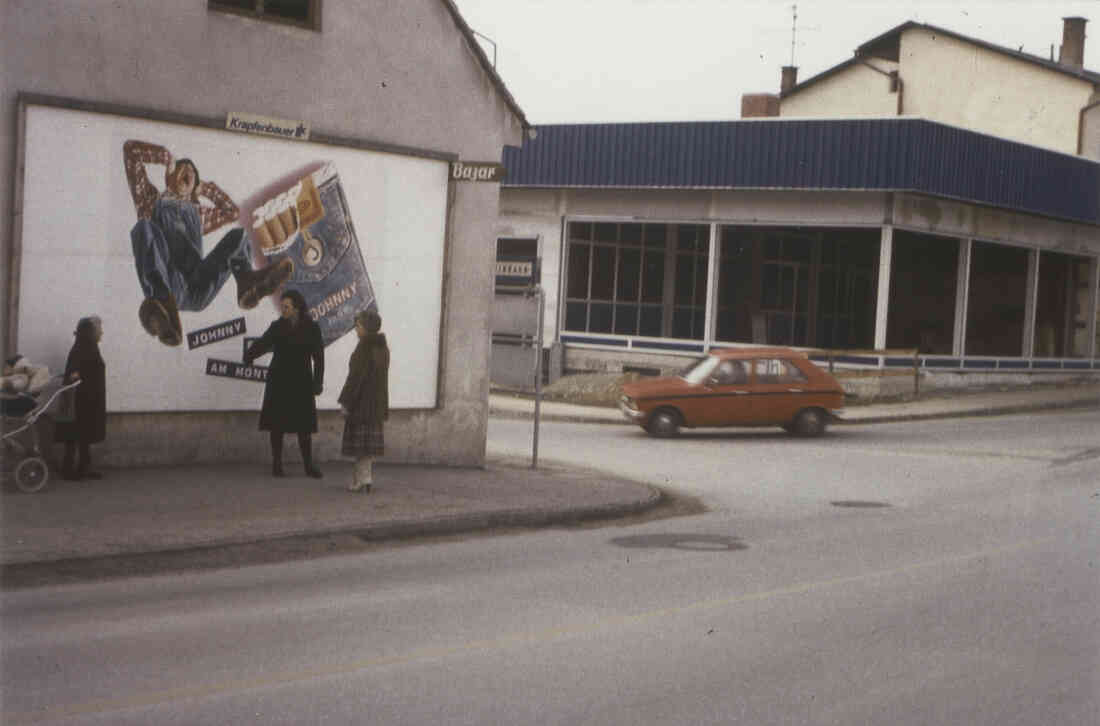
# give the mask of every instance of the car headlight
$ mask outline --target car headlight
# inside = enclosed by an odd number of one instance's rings
[[[634,400],[630,397],[626,395],[623,395],[620,400],[620,401],[623,406],[632,410],[638,410],[637,406]]]

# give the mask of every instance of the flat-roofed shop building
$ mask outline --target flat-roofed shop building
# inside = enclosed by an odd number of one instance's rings
[[[913,366],[913,356],[865,352],[917,350],[922,371],[946,385],[1090,376],[1098,369],[1097,308],[1100,208],[1096,90],[1100,78],[1067,56],[1060,62],[1027,55],[928,26],[908,22],[860,47],[853,59],[799,85],[793,68],[784,68],[782,92],[746,97],[744,109],[762,115],[729,122],[614,123],[543,126],[519,148],[506,150],[498,238],[504,244],[536,247],[548,301],[543,333],[565,370],[674,369],[687,357],[721,345],[762,344],[833,350],[839,363],[870,367]],[[1066,19],[1066,34],[1083,33],[1083,21]],[[968,72],[942,73],[944,63]]]

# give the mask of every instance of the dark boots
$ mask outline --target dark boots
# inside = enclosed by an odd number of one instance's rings
[[[310,477],[319,479],[323,477],[322,473],[313,463],[312,456],[311,435],[308,433],[299,433],[298,438],[299,446],[304,466],[305,473]]]
[[[313,464],[311,433],[297,433],[299,447],[306,475],[315,478],[323,478],[323,473]],[[281,478],[285,475],[282,463],[283,433],[272,431],[270,435],[270,439],[272,454],[272,476]]]
[[[283,440],[282,432],[270,431],[270,443],[272,454],[272,477],[284,477],[284,472],[282,462],[282,456]]]
[[[234,269],[233,273],[237,283],[238,304],[243,309],[250,309],[256,306],[260,300],[275,293],[289,278],[293,272],[294,266],[291,259],[284,257],[260,270],[244,269]]]
[[[101,479],[103,475],[99,472],[91,469],[90,448],[88,444],[83,442],[66,442],[64,459],[62,465],[62,478],[72,481],[86,479],[96,480]],[[79,449],[79,457],[77,454]]]

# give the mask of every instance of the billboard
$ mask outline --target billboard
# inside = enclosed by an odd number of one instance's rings
[[[293,142],[202,127],[40,105],[26,106],[18,329],[18,351],[60,373],[79,317],[95,314],[103,319],[104,335],[100,345],[108,371],[108,406],[111,411],[181,411],[258,409],[267,356],[249,367],[241,363],[246,342],[259,337],[278,316],[278,294],[289,288],[303,293],[310,316],[320,325],[325,346],[325,386],[318,408],[337,408],[336,399],[357,341],[352,317],[361,310],[378,310],[391,349],[390,398],[393,408],[431,408],[437,399],[448,163],[430,158],[309,142]]]

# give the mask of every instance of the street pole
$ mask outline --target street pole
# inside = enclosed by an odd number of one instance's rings
[[[531,289],[532,293],[537,299],[537,330],[535,338],[535,394],[534,413],[533,446],[531,469],[538,469],[538,450],[540,415],[540,408],[542,393],[542,360],[543,338],[543,314],[544,298],[542,289],[540,285],[534,284]]]

